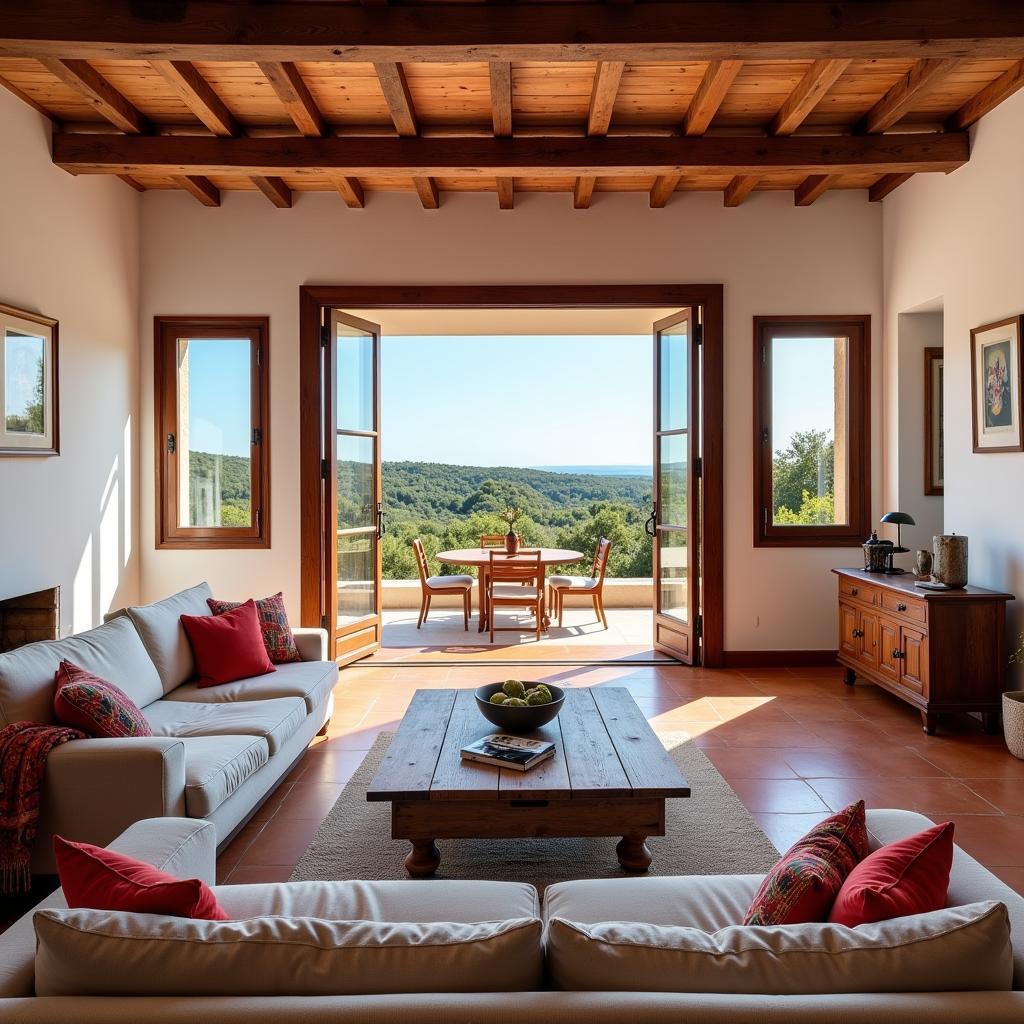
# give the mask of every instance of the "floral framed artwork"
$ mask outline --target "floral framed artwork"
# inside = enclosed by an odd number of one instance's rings
[[[1021,329],[1024,317],[1016,316],[1002,321],[973,329],[971,335],[973,450],[977,453],[1010,452],[1024,451],[1021,423],[1022,389]]]
[[[56,456],[59,452],[58,369],[58,322],[53,319],[0,303],[0,456]]]
[[[943,425],[944,417],[943,394],[943,347],[928,347],[924,349],[925,360],[924,371],[925,437],[924,494],[929,495],[942,495],[944,491],[944,444]]]

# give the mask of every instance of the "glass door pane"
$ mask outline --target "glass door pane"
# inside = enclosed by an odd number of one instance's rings
[[[379,326],[331,309],[329,342],[325,368],[327,407],[325,414],[328,454],[334,471],[328,474],[328,498],[325,505],[331,554],[327,560],[327,592],[332,605],[327,619],[334,624],[335,652],[340,661],[350,661],[373,652],[380,644],[381,617],[379,532],[380,524],[379,371]]]
[[[694,628],[696,615],[695,556],[696,497],[695,462],[698,454],[695,407],[699,399],[699,390],[693,386],[699,379],[695,362],[696,346],[692,342],[693,311],[687,308],[655,325],[655,394],[657,398],[654,419],[655,469],[654,473],[655,531],[654,553],[655,591],[654,628],[655,648],[691,664],[696,658],[697,636]]]

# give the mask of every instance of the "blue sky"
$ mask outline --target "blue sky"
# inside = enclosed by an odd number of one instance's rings
[[[191,449],[218,454],[249,456],[250,349],[248,340],[222,340],[198,339],[189,342],[189,436]]]
[[[834,350],[833,339],[786,338],[775,337],[772,344],[773,364],[772,436],[774,449],[778,451],[785,448],[794,433],[811,429],[828,430],[831,437],[834,426]]]

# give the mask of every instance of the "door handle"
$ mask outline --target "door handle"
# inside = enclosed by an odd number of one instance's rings
[[[904,612],[908,609],[906,603],[901,602],[896,604],[896,610],[899,612]]]
[[[644,528],[647,535],[653,538],[655,535],[656,530],[657,508],[657,504],[654,504],[650,515],[646,521]]]
[[[852,636],[856,638],[864,637],[864,631],[856,628],[852,630]]]
[[[378,539],[382,539],[386,532],[386,528],[384,518],[386,514],[383,509],[381,502],[377,502],[376,505],[377,529],[377,535]]]
[[[859,593],[859,588],[857,587],[851,587],[851,591],[850,589],[851,596],[857,596]]]
[[[904,657],[904,653],[899,649],[894,649],[891,653],[892,658],[896,660],[900,660]]]

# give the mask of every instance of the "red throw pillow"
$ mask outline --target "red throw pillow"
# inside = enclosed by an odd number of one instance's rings
[[[66,660],[62,660],[55,675],[54,714],[61,723],[75,727],[94,737],[152,736],[152,731],[141,709],[117,686]]]
[[[89,844],[72,842],[55,835],[53,840],[59,878],[69,908],[82,908],[155,914],[211,920],[227,920],[228,916],[219,905],[212,890],[199,879],[179,879],[150,865],[114,851]]]
[[[255,604],[265,647],[272,663],[278,664],[302,661],[302,659],[289,624],[283,600],[283,594],[280,592],[275,595],[262,599],[256,599]],[[214,615],[220,615],[240,607],[241,603],[208,598],[207,603]]]
[[[828,918],[830,922],[854,927],[858,925],[940,910],[946,905],[949,879],[952,864],[954,823],[940,824],[876,850],[855,867],[842,886]]]
[[[756,894],[744,920],[744,925],[775,925],[825,921],[846,878],[868,852],[864,801],[858,801],[820,823],[794,844],[769,872]]]
[[[275,671],[265,648],[254,601],[250,600],[235,609],[221,615],[199,616],[181,615],[181,622],[193,651],[200,687],[208,687]]]

